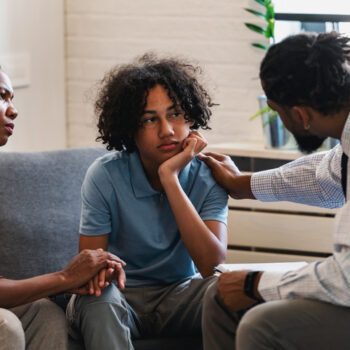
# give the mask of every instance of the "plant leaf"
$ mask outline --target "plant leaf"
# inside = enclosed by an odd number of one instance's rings
[[[258,117],[259,116],[269,112],[272,111],[270,107],[268,106],[265,107],[259,110],[255,113],[249,118],[249,121],[251,121]]]
[[[252,9],[246,8],[243,9],[246,10],[246,11],[255,15],[259,17],[264,18],[267,16],[262,13],[257,11],[256,11]]]
[[[249,29],[260,34],[264,34],[264,36],[266,31],[261,27],[254,24],[248,23],[244,23]]]
[[[265,6],[265,0],[255,0],[256,2],[263,6]]]
[[[265,19],[268,21],[275,18],[275,14],[274,7],[272,4],[271,6],[267,6],[266,9]]]
[[[254,47],[265,50],[268,50],[268,46],[258,43],[252,43],[251,45]]]
[[[265,33],[265,37],[268,38],[273,38],[274,36],[274,28],[275,22],[274,20],[270,20],[268,23]]]

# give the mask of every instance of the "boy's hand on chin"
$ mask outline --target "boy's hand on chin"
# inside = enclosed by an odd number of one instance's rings
[[[181,170],[203,150],[207,146],[207,142],[205,138],[197,131],[191,131],[188,137],[184,140],[182,145],[183,151],[179,153],[162,163],[159,168],[158,172],[161,178],[173,174],[177,176]]]

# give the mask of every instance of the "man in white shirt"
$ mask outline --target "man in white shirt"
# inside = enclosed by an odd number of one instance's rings
[[[286,128],[294,134],[301,150],[308,153],[317,149],[327,136],[340,139],[340,144],[328,152],[318,153],[300,158],[279,168],[248,175],[241,174],[229,157],[213,153],[207,153],[200,158],[211,167],[215,179],[236,199],[250,198],[265,201],[290,201],[329,208],[342,207],[337,216],[333,234],[334,248],[333,255],[323,261],[316,261],[298,270],[285,273],[278,273],[238,271],[221,274],[218,283],[211,286],[207,292],[204,302],[203,321],[204,349],[237,349],[241,350],[280,349],[350,349],[350,333],[348,329],[350,322],[350,237],[349,168],[347,160],[350,153],[350,39],[333,32],[320,34],[301,34],[290,37],[270,48],[260,66],[260,79],[270,107],[278,112]]]

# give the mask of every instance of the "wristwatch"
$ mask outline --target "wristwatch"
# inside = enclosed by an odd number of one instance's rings
[[[246,276],[244,284],[244,294],[249,297],[257,301],[262,301],[261,299],[257,297],[254,293],[254,286],[256,277],[259,273],[261,271],[249,271]]]

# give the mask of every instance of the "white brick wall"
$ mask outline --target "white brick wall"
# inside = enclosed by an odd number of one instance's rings
[[[258,35],[246,29],[243,23],[247,21],[257,22],[255,17],[247,13],[242,9],[256,3],[251,0],[94,0],[66,0],[67,109],[68,121],[68,147],[75,147],[93,145],[96,134],[92,105],[95,82],[103,77],[104,73],[116,64],[125,63],[149,50],[161,54],[180,55],[199,63],[205,70],[205,84],[220,106],[215,108],[211,124],[212,130],[204,133],[210,143],[236,141],[255,142],[263,144],[261,126],[258,120],[249,123],[248,118],[258,109],[257,96],[262,93],[257,79],[259,63],[263,57],[263,53],[251,47],[250,42],[260,39]],[[86,96],[86,91],[90,91],[90,97]]]
[[[66,107],[65,94],[64,19],[64,0],[0,0],[0,64],[8,74],[14,85],[15,95],[14,103],[19,113],[15,123],[14,134],[0,151],[40,151],[66,148]],[[25,78],[25,85],[17,84],[19,78],[21,82],[24,74]],[[18,59],[25,56],[24,61]]]

